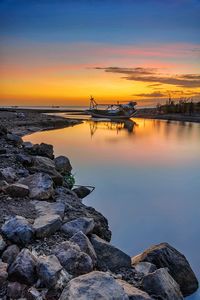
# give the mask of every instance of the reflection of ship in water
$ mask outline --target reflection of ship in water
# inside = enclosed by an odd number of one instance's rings
[[[127,120],[117,120],[113,121],[101,119],[89,119],[91,120],[87,120],[86,123],[89,124],[91,134],[91,138],[93,136],[98,129],[105,130],[116,131],[117,135],[121,130],[126,130],[129,134],[133,133],[134,126],[138,125],[133,121],[131,119]]]

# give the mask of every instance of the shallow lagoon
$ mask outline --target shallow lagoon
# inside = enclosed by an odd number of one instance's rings
[[[112,231],[112,243],[119,247],[132,256],[137,254],[153,244],[167,241],[183,253],[187,257],[196,273],[200,279],[200,242],[199,235],[200,227],[199,223],[200,213],[200,124],[153,120],[134,119],[133,122],[119,123],[85,121],[84,123],[75,126],[57,130],[39,132],[25,137],[24,140],[36,143],[46,142],[54,145],[55,155],[65,155],[69,157],[72,163],[77,184],[92,185],[96,187],[95,191],[85,200],[86,204],[94,207],[107,217]],[[199,294],[189,298],[193,300],[199,299]]]

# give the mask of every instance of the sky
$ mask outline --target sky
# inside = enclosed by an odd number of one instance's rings
[[[165,1],[155,0],[0,0],[0,105],[87,105],[91,94],[99,102],[122,100],[136,100],[140,104],[158,103],[164,101],[170,94],[172,98],[191,97],[195,100],[200,100],[200,0],[171,0]]]

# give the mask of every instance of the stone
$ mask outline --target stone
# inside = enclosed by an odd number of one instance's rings
[[[22,138],[19,136],[15,134],[8,133],[6,136],[6,139],[14,144],[18,146],[22,144],[23,142]]]
[[[7,188],[9,184],[4,180],[0,180],[0,192],[4,192],[6,188],[6,186]]]
[[[79,186],[81,187],[75,188],[74,187],[73,192],[75,192],[79,198],[83,199],[84,198],[88,195],[89,195],[91,191],[90,190],[90,189],[84,186]]]
[[[5,189],[5,192],[8,194],[12,197],[21,198],[28,196],[29,192],[29,187],[26,185],[18,183],[15,183],[10,185]]]
[[[29,151],[30,150],[33,148],[33,144],[30,142],[23,142],[22,145],[24,149],[25,150]]]
[[[21,154],[17,154],[16,157],[17,161],[24,165],[25,166],[31,166],[33,162],[33,160],[31,156],[26,154],[20,153]]]
[[[33,226],[34,231],[37,238],[43,238],[51,235],[57,231],[58,230],[59,230],[62,224],[62,221],[59,215],[43,215],[45,216],[41,216],[35,219]]]
[[[9,219],[9,220],[5,222],[1,229],[2,233],[4,234],[6,238],[14,243],[25,246],[25,245],[29,244],[32,238],[34,233],[32,225],[23,217],[19,216],[16,216]]]
[[[59,278],[60,272],[62,269],[62,267],[59,261],[55,255],[50,255],[52,256],[47,256],[39,257],[39,260],[37,266],[37,273],[42,285],[43,285],[46,287],[51,288],[55,286],[56,285]]]
[[[18,282],[9,282],[8,284],[7,291],[7,295],[9,298],[10,299],[20,299],[24,298],[26,291],[25,291],[27,287],[27,286]]]
[[[6,127],[1,124],[0,125],[0,136],[3,136],[7,134],[7,132],[8,132]]]
[[[76,244],[80,247],[81,251],[87,253],[91,258],[93,262],[93,265],[96,265],[97,257],[94,249],[90,241],[86,235],[81,231],[79,231],[70,238],[70,241]]]
[[[134,267],[136,271],[145,275],[149,275],[148,274],[153,272],[157,269],[155,265],[151,263],[147,262],[143,262],[139,263],[135,265],[134,266]]]
[[[151,247],[135,257],[132,258],[132,264],[136,264],[139,262],[149,262],[155,264],[156,267],[159,268],[167,267],[170,274],[179,285],[183,296],[187,296],[195,292],[198,288],[198,281],[194,273],[191,268],[189,263],[183,254],[178,251],[167,243],[162,243]]]
[[[92,232],[94,228],[94,220],[91,218],[81,217],[66,223],[61,228],[64,233],[69,237],[73,236],[76,233],[80,231],[87,235],[88,234]]]
[[[99,237],[98,236],[93,234],[90,239],[96,253],[97,257],[97,268],[101,270],[110,270],[114,272],[120,269],[121,268],[131,268],[131,258],[126,254],[122,251]]]
[[[11,167],[5,167],[7,168],[0,169],[0,180],[4,180],[8,183],[12,183],[17,180],[17,177],[15,169]]]
[[[142,281],[142,289],[145,291],[154,298],[158,299],[167,300],[182,300],[183,298],[182,294],[181,293],[179,285],[176,282],[168,272],[166,268],[160,268],[154,272],[149,274],[145,276],[144,277]]]
[[[55,158],[54,157],[53,152],[53,146],[49,144],[43,143],[39,144],[36,144],[32,146],[29,150],[30,153],[34,155],[37,155],[47,157],[51,159]]]
[[[72,167],[70,161],[67,157],[63,156],[59,156],[55,158],[54,161],[56,168],[57,171],[64,175],[69,174],[71,173],[72,169]]]
[[[93,265],[91,257],[85,253],[81,251],[79,246],[78,245],[68,241],[66,241],[57,246],[54,253],[56,255],[60,262],[67,272],[75,276],[81,275],[92,271],[93,269]]]
[[[106,273],[94,271],[84,275],[75,278],[71,280],[63,291],[60,297],[60,300],[67,300],[65,299],[72,300],[91,300],[95,299],[110,300],[127,300],[129,299],[124,290],[116,281],[113,277]]]
[[[53,186],[53,182],[51,178],[48,174],[41,173],[37,173],[24,178],[19,180],[18,182],[20,183],[28,186],[30,191],[29,196],[30,198],[40,200],[44,200],[48,199],[52,197],[54,191]]]
[[[7,269],[8,266],[7,263],[5,263],[0,261],[0,287],[4,285],[4,284],[7,280],[8,276]]]
[[[34,287],[32,287],[28,289],[26,293],[27,299],[34,300],[41,300],[45,299],[43,296],[42,291],[41,293]]]
[[[6,243],[1,235],[0,236],[0,254],[3,252],[6,247]]]
[[[34,205],[37,212],[39,216],[52,215],[59,215],[62,219],[64,216],[65,211],[65,207],[64,203],[60,202],[55,202],[39,201],[36,200],[32,201],[33,204]]]
[[[2,257],[2,261],[8,264],[9,265],[13,263],[13,262],[16,258],[20,251],[19,247],[17,245],[13,244],[13,245],[8,246],[6,250],[3,252]]]
[[[4,148],[0,148],[0,155],[8,153],[6,152],[8,151]]]
[[[24,248],[18,255],[15,260],[9,267],[8,269],[9,279],[13,281],[18,281],[18,282],[26,284],[31,285],[35,283],[37,279],[36,270],[37,263],[38,261],[37,259],[28,249]]]
[[[128,295],[129,299],[130,300],[153,300],[146,292],[142,291],[139,289],[130,284],[123,280],[119,279],[116,279],[117,283],[122,287],[127,295]]]

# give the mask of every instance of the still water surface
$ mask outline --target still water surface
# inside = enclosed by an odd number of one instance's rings
[[[112,243],[131,255],[135,255],[154,244],[166,241],[185,254],[200,279],[200,240],[199,236],[200,228],[199,222],[200,218],[200,124],[184,123],[180,122],[152,120],[134,119],[134,122],[118,123],[86,121],[82,124],[62,129],[35,133],[24,138],[24,140],[39,143],[43,142],[53,144],[56,156],[65,155],[69,157],[72,163],[77,184],[92,185],[96,187],[95,191],[85,200],[86,204],[94,207],[107,217],[112,231]],[[200,294],[188,299],[200,299]]]

